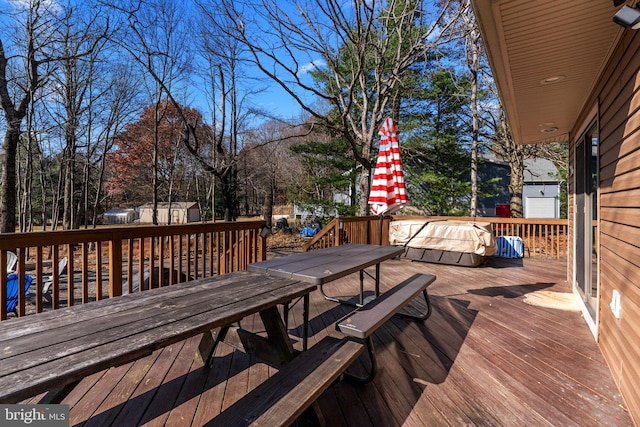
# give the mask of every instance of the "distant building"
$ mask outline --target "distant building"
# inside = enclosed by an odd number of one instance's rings
[[[325,216],[330,216],[335,217],[339,215],[336,209],[332,209],[327,211],[321,206],[303,206],[295,204],[293,212],[293,218],[300,219],[304,222],[308,218],[321,218]]]
[[[135,209],[129,208],[112,208],[102,214],[102,220],[103,224],[123,224],[136,222],[134,221],[138,219],[138,213]]]
[[[166,203],[158,203],[157,209],[158,221],[159,224],[180,224],[193,222],[197,222],[201,220],[200,211],[196,202],[168,202]],[[140,223],[153,223],[153,205],[149,203],[139,207],[140,215]]]
[[[485,183],[498,177],[497,181],[492,183],[491,188],[496,194],[490,197],[484,196],[479,196],[477,204],[478,215],[486,217],[497,217],[497,207],[509,205],[510,199],[508,188],[510,172],[510,168],[506,162],[485,159],[479,164],[478,171],[478,182]]]
[[[523,195],[523,216],[526,218],[550,218],[555,219],[560,218],[560,187],[557,176],[557,169],[553,163],[547,159],[537,158],[525,160]]]
[[[526,159],[524,163],[523,204],[523,217],[528,218],[560,218],[560,189],[555,165],[549,160],[540,158]],[[510,200],[508,188],[510,177],[510,168],[507,162],[485,158],[478,170],[478,182],[484,182],[494,178],[500,178],[497,182],[493,184],[493,188],[497,190],[498,194],[492,197],[480,197],[478,201],[479,216],[494,217],[500,216],[497,211],[500,207],[509,206]]]

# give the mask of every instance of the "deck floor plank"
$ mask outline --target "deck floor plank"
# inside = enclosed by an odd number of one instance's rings
[[[167,421],[166,426],[178,425],[185,420],[190,412],[194,412],[192,425],[204,425],[221,412],[228,382],[227,378],[233,378],[232,365],[232,359],[234,352],[232,348],[222,343],[217,348],[215,352],[214,364],[209,370],[208,375],[204,372],[207,368],[199,366],[188,374],[187,381],[177,401],[181,404],[172,411],[171,415]],[[197,395],[198,390],[201,394]]]
[[[437,281],[429,288],[433,309],[431,318],[421,323],[393,317],[373,335],[380,370],[374,381],[364,387],[341,382],[327,390],[318,401],[329,425],[338,427],[498,425],[519,426],[633,426],[598,347],[579,312],[534,306],[523,302],[527,293],[538,291],[570,292],[565,276],[566,260],[525,259],[521,260],[498,260],[477,268],[470,268],[394,260],[383,263],[381,286],[383,291],[416,273],[428,273],[437,275]],[[224,344],[219,345],[212,369],[197,365],[193,357],[199,337],[195,337],[170,350],[87,378],[62,402],[71,404],[72,425],[204,426],[221,411],[273,374],[276,370]],[[350,311],[350,307],[326,301],[315,291],[310,302],[310,347],[325,335],[340,336],[334,329],[335,322]],[[300,302],[291,309],[289,329],[294,348],[302,349],[302,306]],[[336,281],[325,288],[330,295],[354,295],[359,291],[357,274]],[[243,327],[259,332],[264,330],[257,315],[243,321]],[[417,309],[424,308],[424,302],[416,301]],[[367,277],[365,286],[371,290],[371,281]],[[151,363],[145,375],[143,367]]]
[[[175,404],[179,392],[187,381],[186,372],[195,363],[193,346],[198,344],[200,337],[192,337],[182,344],[178,343],[163,349],[163,354],[171,364],[159,370],[151,371],[148,378],[137,392],[142,397],[128,402],[114,425],[124,425],[136,419],[135,425],[162,426]],[[140,413],[139,407],[146,408],[144,412]],[[133,415],[137,412],[139,415],[138,419]],[[152,387],[151,383],[158,384]],[[193,387],[192,392],[197,392]]]

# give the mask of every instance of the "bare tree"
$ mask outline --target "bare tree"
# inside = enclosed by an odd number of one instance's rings
[[[385,3],[356,0],[346,3],[335,0],[304,0],[283,3],[277,0],[247,1],[221,0],[219,4],[232,25],[226,28],[228,35],[243,43],[251,54],[246,58],[284,90],[310,115],[329,128],[328,132],[342,137],[350,142],[352,154],[361,166],[359,213],[366,215],[374,146],[379,127],[385,115],[397,116],[397,112],[390,111],[398,94],[403,77],[409,68],[438,45],[449,24],[442,19],[449,3],[436,10],[432,3],[396,1]],[[217,2],[200,1],[203,8],[215,10]],[[328,111],[332,111],[336,116],[327,121]],[[313,72],[315,79],[309,78],[309,71]]]
[[[182,105],[178,100],[180,81],[185,82],[189,76],[189,32],[186,26],[188,22],[183,13],[184,9],[179,1],[152,0],[154,1],[134,1],[123,5],[119,2],[111,1],[108,5],[124,19],[126,30],[112,38],[113,42],[130,54],[131,58],[144,70],[145,79],[149,84],[151,98],[156,108],[155,139],[153,154],[153,223],[158,225],[157,208],[159,199],[158,190],[159,185],[158,140],[159,125],[162,120],[167,103],[163,100],[168,97],[177,109]],[[188,119],[183,116],[184,123],[188,123]],[[196,135],[196,126],[192,133]]]
[[[61,53],[60,71],[53,76],[60,109],[55,115],[63,134],[64,147],[62,160],[64,193],[63,194],[63,229],[74,229],[79,228],[81,217],[84,217],[84,226],[88,225],[88,202],[91,162],[98,144],[92,140],[93,124],[91,113],[97,98],[102,96],[98,82],[100,70],[98,66],[105,43],[109,24],[97,16],[103,16],[92,8],[91,11],[71,8],[61,20],[60,44],[59,49]],[[84,147],[84,155],[79,152]]]
[[[293,184],[294,178],[300,170],[298,159],[294,158],[290,149],[291,145],[297,141],[295,135],[301,132],[286,124],[275,121],[270,121],[265,123],[258,129],[251,133],[248,138],[249,142],[241,154],[243,161],[242,175],[245,183],[245,192],[253,191],[256,195],[259,206],[254,207],[259,209],[268,226],[272,225],[273,210],[274,204],[283,203],[288,186]]]
[[[71,10],[53,2],[42,0],[31,0],[25,5],[17,5],[10,17],[15,26],[15,31],[4,31],[0,37],[0,101],[7,125],[3,146],[5,156],[2,180],[2,197],[0,201],[0,232],[14,232],[16,225],[16,157],[18,144],[22,133],[22,123],[37,92],[45,86],[61,61],[74,61],[90,54],[103,35],[92,35],[93,43],[82,44],[82,49],[70,51],[60,48],[59,40],[65,36],[65,22],[71,15]],[[10,34],[16,35],[13,40],[9,39]]]
[[[210,157],[206,160],[203,155],[199,161],[206,163],[205,167],[217,182],[222,196],[223,216],[225,220],[233,220],[238,217],[240,201],[238,196],[241,190],[239,170],[244,166],[239,163],[247,161],[247,149],[255,146],[251,140],[248,144],[246,139],[252,139],[256,135],[251,129],[254,119],[264,113],[251,104],[252,96],[265,92],[265,85],[246,75],[246,64],[243,60],[246,50],[240,42],[227,34],[225,29],[234,24],[234,20],[219,13],[219,7],[212,8],[201,7],[200,27],[202,31],[201,36],[198,40],[198,53],[205,71],[201,76],[206,83],[205,89],[211,109],[212,133],[210,137],[211,146],[209,152]],[[275,135],[269,140],[263,140],[257,145],[264,145],[279,138]],[[248,188],[245,188],[245,211],[249,209],[246,205]]]
[[[470,216],[475,217],[477,214],[478,190],[478,163],[480,127],[480,122],[479,103],[478,99],[481,68],[480,56],[481,42],[480,32],[472,9],[469,1],[464,1],[461,5],[460,19],[462,23],[464,35],[466,62],[471,76],[470,96],[472,129],[471,146],[471,187]]]
[[[36,91],[44,84],[51,71],[51,63],[56,60],[52,45],[57,23],[47,1],[31,0],[27,8],[14,11],[15,32],[6,28],[0,36],[0,101],[6,122],[6,130],[3,143],[4,163],[0,180],[2,184],[2,196],[0,200],[0,232],[16,232],[16,166],[17,150],[22,131],[21,126]],[[11,34],[18,36],[7,46]]]
[[[92,212],[93,212],[92,224],[95,228],[97,223],[98,207],[103,200],[103,191],[107,162],[107,156],[113,147],[115,136],[122,131],[131,112],[137,111],[135,102],[137,81],[131,67],[124,64],[112,66],[110,78],[107,82],[107,90],[97,103],[93,103],[93,108],[107,113],[100,117],[100,129],[96,146],[98,158],[96,162],[97,173]]]
[[[510,197],[510,210],[513,217],[519,218],[523,218],[523,203],[522,196],[524,181],[524,164],[525,160],[536,157],[539,151],[539,147],[535,145],[528,145],[516,144],[512,137],[502,106],[500,106],[497,116],[492,124],[493,130],[493,135],[489,137],[491,142],[490,150],[495,153],[498,157],[506,160],[510,167],[510,180],[508,186]]]

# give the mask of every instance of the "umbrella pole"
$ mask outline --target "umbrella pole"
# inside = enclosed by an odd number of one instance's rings
[[[381,216],[380,214],[380,218],[379,235],[379,245],[382,245],[383,237],[382,233],[383,233],[384,215],[383,213]]]

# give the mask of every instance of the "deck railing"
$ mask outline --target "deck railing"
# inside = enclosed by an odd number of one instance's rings
[[[520,218],[464,217],[429,216],[395,216],[394,220],[414,219],[427,221],[434,220],[449,220],[479,222],[485,222],[490,224],[494,236],[517,236],[522,238],[525,248],[525,256],[539,258],[565,258],[567,251],[568,221],[564,219],[528,219]],[[380,216],[367,216],[365,217],[349,217],[335,218],[304,246],[303,251],[312,250],[347,243],[389,244],[389,225],[391,217],[385,217],[382,229],[382,240],[380,240]]]
[[[339,245],[346,243],[377,244],[388,245],[389,241],[389,228],[390,216],[384,217],[382,226],[380,216],[366,216],[364,217],[343,217],[335,218],[322,228],[323,229],[304,245],[303,251],[314,250]],[[382,231],[382,240],[379,239]]]
[[[20,289],[24,289],[25,273],[33,278],[32,287],[36,313],[43,312],[45,296],[49,300],[51,309],[112,297],[142,289],[146,286],[155,287],[177,283],[181,281],[246,269],[249,263],[266,259],[266,238],[262,231],[266,225],[264,221],[203,223],[179,225],[122,227],[81,230],[0,234],[0,265],[7,265],[7,251],[14,251],[18,256],[17,270]],[[0,271],[0,320],[6,319],[7,271],[3,267]],[[26,296],[20,291],[16,312],[21,316],[26,314]],[[60,275],[57,267],[62,257],[67,257],[66,274]],[[48,275],[51,281],[50,294],[43,294],[43,285]],[[145,285],[145,272],[149,281]],[[66,286],[66,296],[62,291]]]

